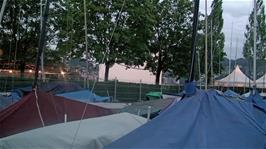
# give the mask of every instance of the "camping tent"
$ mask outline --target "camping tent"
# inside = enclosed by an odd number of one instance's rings
[[[218,80],[215,81],[215,85],[217,86],[234,87],[241,87],[245,86],[247,87],[249,86],[249,82],[252,82],[240,69],[238,65],[235,68],[229,75],[222,79]]]
[[[76,101],[67,99],[62,97],[55,96],[51,94],[39,91],[35,93],[34,91],[23,97],[20,101],[19,101],[5,109],[0,112],[0,137],[3,137],[21,132],[32,129],[42,127],[44,123],[45,126],[64,122],[66,116],[68,121],[78,120],[81,119],[82,114],[84,110],[86,104],[81,102]],[[107,115],[112,114],[110,110],[100,107],[93,105],[87,104],[86,112],[85,113],[84,118],[89,118]]]
[[[248,102],[241,100],[236,100],[225,96],[215,90],[201,91],[203,90],[198,90],[190,96],[187,96],[163,112],[157,117],[146,124],[140,127],[106,147],[106,149],[120,149],[151,148],[155,149],[164,148],[265,148],[265,133],[266,135],[265,121],[266,117],[265,108],[258,107],[255,103]],[[255,113],[254,109],[260,111],[260,113]]]
[[[105,102],[110,100],[110,98],[108,97],[102,97],[95,94],[88,90],[80,90],[78,91],[68,92],[60,94],[55,94],[58,96],[64,97],[70,99],[77,100],[83,102]]]
[[[65,148],[86,149],[101,149],[106,145],[123,136],[146,122],[146,119],[138,116],[127,113],[121,113],[108,116],[101,117],[82,120],[79,130],[76,136],[75,142],[72,146],[72,143],[80,121],[77,121],[60,124],[45,127],[29,131],[0,139],[0,145],[2,149],[18,148],[21,149],[46,148],[50,148],[61,149]]]

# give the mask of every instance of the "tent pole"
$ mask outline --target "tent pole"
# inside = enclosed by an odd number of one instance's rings
[[[86,74],[85,79],[86,77],[85,81],[86,79],[86,87],[87,89],[88,74],[89,65],[88,62],[89,57],[88,50],[88,41],[87,34],[88,36],[87,29],[87,16],[86,9],[87,11],[86,4],[86,0],[84,0],[84,21],[85,25],[84,23],[85,31],[85,37],[84,35],[85,39],[85,47],[86,61]]]
[[[202,88],[201,85],[202,87],[201,81],[202,83],[201,76],[201,71],[200,67],[201,69],[200,64],[200,56],[199,51],[197,51],[198,59],[198,67],[199,79],[200,85],[199,83],[200,89]]]
[[[45,79],[44,66],[44,53],[42,50],[41,59],[41,75],[42,73],[41,78],[44,83]],[[43,5],[42,1],[44,0],[40,0],[40,31],[42,29],[42,25],[43,13]]]
[[[257,37],[257,32],[256,34],[257,30],[257,7],[256,0],[254,0],[254,26],[253,30],[254,28],[253,40],[254,44],[253,47],[254,45],[253,60],[253,80],[254,84],[253,88],[256,89],[256,56],[257,54],[256,49],[257,39],[256,41]]]
[[[213,73],[213,39],[212,26],[212,17],[211,19],[211,84],[213,88],[214,84],[214,81],[213,83],[214,79],[213,76],[214,78]]]
[[[45,9],[42,21],[42,27],[39,41],[38,46],[38,50],[36,59],[35,70],[35,76],[33,84],[33,89],[36,89],[37,87],[37,83],[39,70],[40,60],[41,54],[43,50],[45,42],[46,25],[48,17],[49,8],[50,0],[47,0],[45,5]]]
[[[207,69],[208,61],[208,57],[207,59],[208,53],[208,46],[207,48],[208,44],[208,34],[207,36],[208,32],[207,28],[208,26],[208,22],[207,18],[208,20],[207,7],[207,0],[205,0],[205,90],[209,89],[208,88],[208,67]]]
[[[1,24],[4,12],[6,6],[7,0],[4,0],[2,4],[2,5],[0,13],[0,26]]]
[[[236,40],[236,48],[235,53],[236,51],[235,56],[235,60],[234,67],[236,68],[237,55],[238,45],[238,37]],[[235,92],[235,72],[234,75],[234,82],[233,89]]]

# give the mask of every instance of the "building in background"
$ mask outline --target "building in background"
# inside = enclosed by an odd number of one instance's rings
[[[109,75],[109,80],[114,80],[116,79],[121,82],[140,83],[140,81],[144,84],[155,84],[155,80],[156,76],[151,72],[148,70],[144,70],[144,67],[132,67],[121,64],[114,64],[111,68],[110,66]],[[99,81],[104,81],[105,70],[105,66],[104,64],[100,64],[99,67]],[[161,85],[162,76],[160,76],[160,83]]]

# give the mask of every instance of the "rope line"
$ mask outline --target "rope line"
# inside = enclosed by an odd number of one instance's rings
[[[125,4],[125,0],[123,0],[123,3],[118,15],[118,17],[115,23],[115,25],[113,31],[112,31],[110,39],[106,47],[106,50],[102,59],[101,62],[102,63],[104,62],[106,55],[107,51],[109,53],[108,47],[109,47],[115,31],[118,23],[119,18],[121,17],[121,13],[123,9]],[[87,101],[83,111],[80,121],[79,121],[77,129],[74,135],[73,142],[72,140],[71,147],[69,148],[73,149],[74,147],[77,136],[80,129],[80,128],[82,121],[84,118],[88,104],[88,103]],[[96,81],[99,79],[95,79],[93,83],[93,85],[91,91],[93,94],[94,87],[95,89]],[[89,99],[92,97],[92,94],[90,94]],[[85,5],[84,7],[86,7]]]
[[[38,112],[38,114],[42,124],[42,127],[46,126],[45,125],[45,123],[44,123],[42,115],[40,109],[38,101],[37,88],[34,89],[35,99],[36,99],[35,102],[36,100],[36,105]]]

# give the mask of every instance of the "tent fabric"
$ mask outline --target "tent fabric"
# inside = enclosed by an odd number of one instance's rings
[[[266,97],[266,93],[265,92],[261,92],[260,95],[261,96],[262,96],[264,100]]]
[[[263,75],[263,76],[256,80],[256,86],[259,88],[266,88],[266,74]]]
[[[0,111],[4,109],[12,104],[13,104],[18,101],[21,97],[18,96],[20,95],[16,94],[18,93],[12,92],[8,95],[0,95]]]
[[[160,92],[148,92],[150,93],[146,93],[145,95],[147,99],[152,100],[161,99],[162,97],[162,93]]]
[[[165,93],[164,93],[162,95],[163,99],[180,99],[183,97],[177,94]]]
[[[122,109],[132,104],[128,103],[114,103],[100,102],[94,103],[96,102],[93,102],[91,103],[90,104],[105,108],[110,109],[112,109],[117,110]]]
[[[44,92],[48,92],[52,94],[56,94],[68,92],[75,91],[83,89],[82,88],[79,84],[67,82],[53,82],[55,83],[51,83],[45,84],[41,86],[41,90],[46,91]]]
[[[145,148],[160,149],[165,148],[169,149],[180,148],[249,148],[265,148],[266,144],[265,135],[266,135],[265,114],[256,106],[250,102],[232,99],[221,94],[214,90],[203,91],[198,89],[197,91],[193,96],[187,97],[176,103],[149,122],[109,145],[104,149],[136,149]],[[260,111],[260,117],[254,116],[258,114],[253,109]]]
[[[229,89],[225,91],[224,94],[226,96],[238,98],[241,96],[239,94]]]
[[[249,79],[240,69],[238,65],[236,67],[229,75],[222,79],[218,80],[215,81],[215,85],[219,86],[236,87],[241,87],[245,86],[247,87],[249,86],[249,82],[251,82],[253,81]]]
[[[246,93],[242,94],[242,97],[246,98],[250,96],[250,91],[249,91]]]
[[[78,91],[68,92],[60,94],[55,94],[58,96],[64,97],[70,99],[77,100],[83,102],[105,102],[110,100],[110,98],[108,97],[102,97],[95,94],[88,90],[82,90]]]
[[[264,100],[263,99],[263,98],[256,89],[253,94],[249,94],[249,95],[246,99],[246,101],[250,102],[256,106],[260,108],[266,112],[266,101]]]
[[[257,90],[250,91],[251,95],[250,93],[249,95],[246,99],[246,101],[251,103],[255,105],[258,108],[254,109],[254,114],[255,112],[254,116],[259,120],[260,120],[260,123],[264,123],[266,119],[265,112],[266,114],[266,101],[262,99],[264,98],[261,96],[260,95]]]
[[[43,84],[38,86],[38,89],[41,91],[48,92],[52,94],[58,94],[68,92],[80,90],[83,88],[79,85],[74,83],[64,82],[53,82],[51,83]],[[30,86],[26,87],[24,87],[12,90],[14,91],[12,92],[16,92],[18,93],[20,97],[22,97],[28,93],[30,93],[32,91],[32,87]]]
[[[127,112],[133,114],[144,116],[146,116],[148,112],[148,108],[150,105],[151,109],[151,114],[157,115],[157,114],[171,104],[174,100],[175,99],[160,99],[156,100],[146,101],[132,103],[131,105],[124,108],[118,111],[123,112]]]
[[[8,149],[12,148],[27,149],[50,148],[61,149],[65,148],[86,149],[101,149],[108,144],[121,137],[140,126],[144,124],[147,120],[141,117],[127,113],[122,113],[98,118],[94,118],[82,120],[80,128],[78,132],[76,140],[73,146],[71,144],[78,127],[79,121],[70,122],[46,127],[33,130],[0,139],[0,145],[2,149]]]
[[[0,112],[0,137],[3,137],[21,132],[32,129],[42,127],[41,115],[45,126],[64,122],[65,113],[67,116],[67,120],[70,121],[77,120],[81,119],[82,114],[86,105],[85,103],[67,99],[63,97],[54,96],[54,95],[40,91],[37,92],[38,101],[36,97],[35,92],[30,93],[24,97],[19,101],[5,109]],[[90,118],[108,115],[112,114],[111,110],[100,107],[93,105],[88,104],[85,113],[84,118]],[[40,110],[41,116],[38,114],[38,105]]]

